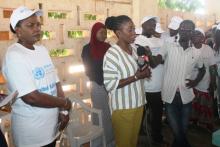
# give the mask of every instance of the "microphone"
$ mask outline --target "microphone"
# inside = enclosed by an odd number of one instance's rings
[[[137,62],[138,64],[141,69],[142,70],[149,65],[149,59],[147,55],[146,49],[143,47],[139,45],[138,44],[137,52],[138,58]]]
[[[145,61],[143,57],[139,56],[137,62],[139,66],[143,66],[145,63]]]
[[[142,46],[138,45],[137,52],[137,54],[138,56],[147,55],[146,53],[146,49]]]
[[[141,70],[144,70],[147,66],[148,68],[149,63],[149,59],[148,56],[146,56],[142,55],[144,56],[139,56],[137,62]]]

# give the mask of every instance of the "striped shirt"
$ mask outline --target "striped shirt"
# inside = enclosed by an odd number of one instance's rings
[[[103,65],[104,79],[104,84],[106,88],[109,93],[111,110],[128,109],[140,107],[146,103],[143,86],[143,80],[139,80],[131,83],[130,84],[118,89],[117,88],[120,80],[123,79],[127,78],[134,75],[138,69],[137,60],[136,62],[137,56],[137,55],[133,46],[132,48],[132,56],[128,54],[124,51],[117,45],[116,44],[111,46],[106,53],[104,57]]]
[[[178,88],[179,89],[181,96],[181,97],[183,104],[186,104],[192,101],[195,96],[194,95],[192,88],[188,89],[186,86],[186,79],[190,79],[192,72],[193,69],[197,66],[200,68],[203,64],[199,62],[201,50],[190,47],[189,48],[185,50],[178,44],[180,43],[165,43],[162,50],[160,54],[162,55],[165,61],[164,72],[164,77],[162,87],[162,100],[168,103],[172,103],[173,99]]]

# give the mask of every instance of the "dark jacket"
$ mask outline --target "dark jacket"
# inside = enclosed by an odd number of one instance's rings
[[[85,68],[86,74],[89,77],[90,81],[93,81],[100,85],[103,85],[103,59],[99,60],[96,60],[92,59],[90,52],[90,48],[89,44],[86,44],[83,48],[81,55],[82,60]]]

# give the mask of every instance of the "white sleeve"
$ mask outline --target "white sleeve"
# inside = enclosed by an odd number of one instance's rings
[[[109,52],[107,52],[104,57],[103,64],[104,83],[105,86],[107,91],[109,92],[117,89],[120,79],[119,74],[119,62],[117,58],[112,54]]]
[[[170,43],[166,42],[163,42],[163,44],[161,48],[159,53],[163,58],[164,61],[168,53],[168,51],[170,47],[167,45]]]
[[[22,58],[22,57],[17,54],[12,52],[13,53],[10,53],[6,56],[5,61],[3,64],[3,73],[8,83],[8,86],[10,91],[15,91],[16,89],[19,93],[18,97],[24,96],[25,95],[37,89],[34,80],[32,76],[32,72],[28,65]]]
[[[205,65],[204,61],[202,57],[203,56],[199,56],[196,62],[195,67],[196,68],[202,68],[203,66],[204,65]]]

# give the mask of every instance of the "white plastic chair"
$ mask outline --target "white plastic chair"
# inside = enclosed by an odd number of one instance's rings
[[[5,136],[8,146],[11,147],[13,146],[11,131],[11,114],[7,112],[0,111],[0,127],[2,132]]]
[[[95,109],[96,108],[91,108],[84,103],[81,99],[77,98],[70,97],[71,102],[72,100],[73,106],[73,107],[70,113],[70,120],[68,125],[63,134],[61,139],[60,144],[61,147],[63,146],[79,147],[84,144],[86,143],[90,143],[90,147],[92,147],[92,141],[93,141],[98,138],[101,138],[102,140],[102,147],[106,147],[106,143],[104,135],[104,132],[102,124],[102,114],[101,110]],[[91,120],[91,116],[92,114],[96,114],[98,117],[99,121],[99,125],[96,125],[92,124]],[[65,137],[68,141],[67,142],[65,141]],[[68,142],[70,143],[68,146]]]

